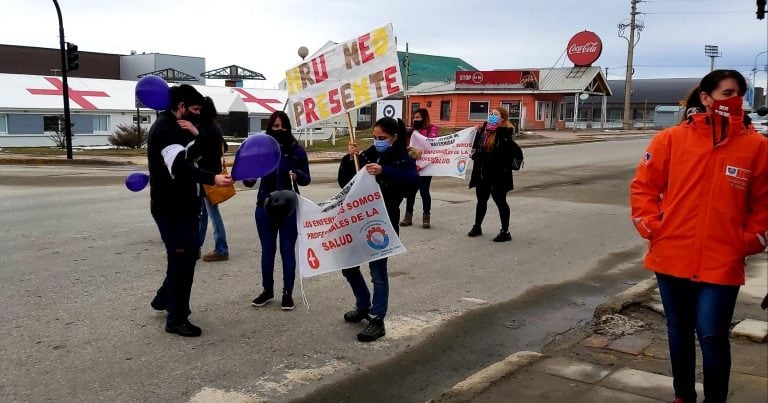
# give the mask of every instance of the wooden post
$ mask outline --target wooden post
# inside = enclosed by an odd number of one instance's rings
[[[349,131],[350,141],[356,143],[355,133],[354,128],[352,124],[351,114],[347,111],[346,115]],[[353,155],[353,159],[355,164],[356,171],[359,171],[360,169],[358,157],[357,155]],[[359,149],[359,144],[358,147]]]

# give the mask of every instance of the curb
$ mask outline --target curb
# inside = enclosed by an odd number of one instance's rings
[[[0,158],[0,165],[84,165],[107,166],[131,166],[136,165],[131,161],[117,161],[97,159],[66,159],[44,158]]]
[[[658,285],[654,276],[638,283],[607,301],[597,306],[592,317],[599,319],[606,315],[618,313],[627,306],[640,302],[640,299]]]
[[[436,398],[430,400],[426,403],[461,402],[465,402],[470,400],[484,391],[493,384],[502,378],[509,375],[546,357],[546,356],[540,353],[529,351],[522,351],[513,354],[500,361],[493,364],[485,368],[463,380],[444,392]]]

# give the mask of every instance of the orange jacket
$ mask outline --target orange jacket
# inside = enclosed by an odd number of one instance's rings
[[[725,285],[743,285],[745,280],[744,261],[746,256],[764,251],[765,245],[764,233],[768,228],[768,139],[755,132],[752,127],[746,128],[740,119],[732,118],[728,137],[716,144],[708,114],[702,113],[693,116],[690,120],[658,133],[652,140],[641,160],[631,185],[631,212],[634,225],[642,237],[650,241],[644,267],[657,272],[690,280]]]

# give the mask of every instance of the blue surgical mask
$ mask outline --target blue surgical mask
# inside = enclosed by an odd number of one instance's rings
[[[496,115],[489,115],[488,119],[488,123],[492,124],[493,125],[497,125],[500,121],[500,117]]]
[[[385,152],[390,146],[390,144],[388,140],[382,140],[374,139],[373,143],[376,150],[381,153]]]

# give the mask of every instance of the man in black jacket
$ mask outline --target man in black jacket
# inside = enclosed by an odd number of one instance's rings
[[[166,248],[167,258],[167,269],[166,276],[151,305],[155,310],[168,310],[165,331],[193,338],[201,334],[201,329],[188,321],[190,296],[196,261],[200,253],[199,226],[199,215],[201,207],[201,184],[224,186],[232,184],[231,177],[206,171],[196,167],[194,161],[199,155],[194,144],[194,139],[199,133],[193,122],[199,114],[203,99],[202,95],[190,85],[182,85],[170,88],[171,108],[162,112],[149,130],[147,151],[150,176],[151,213],[157,225]]]

